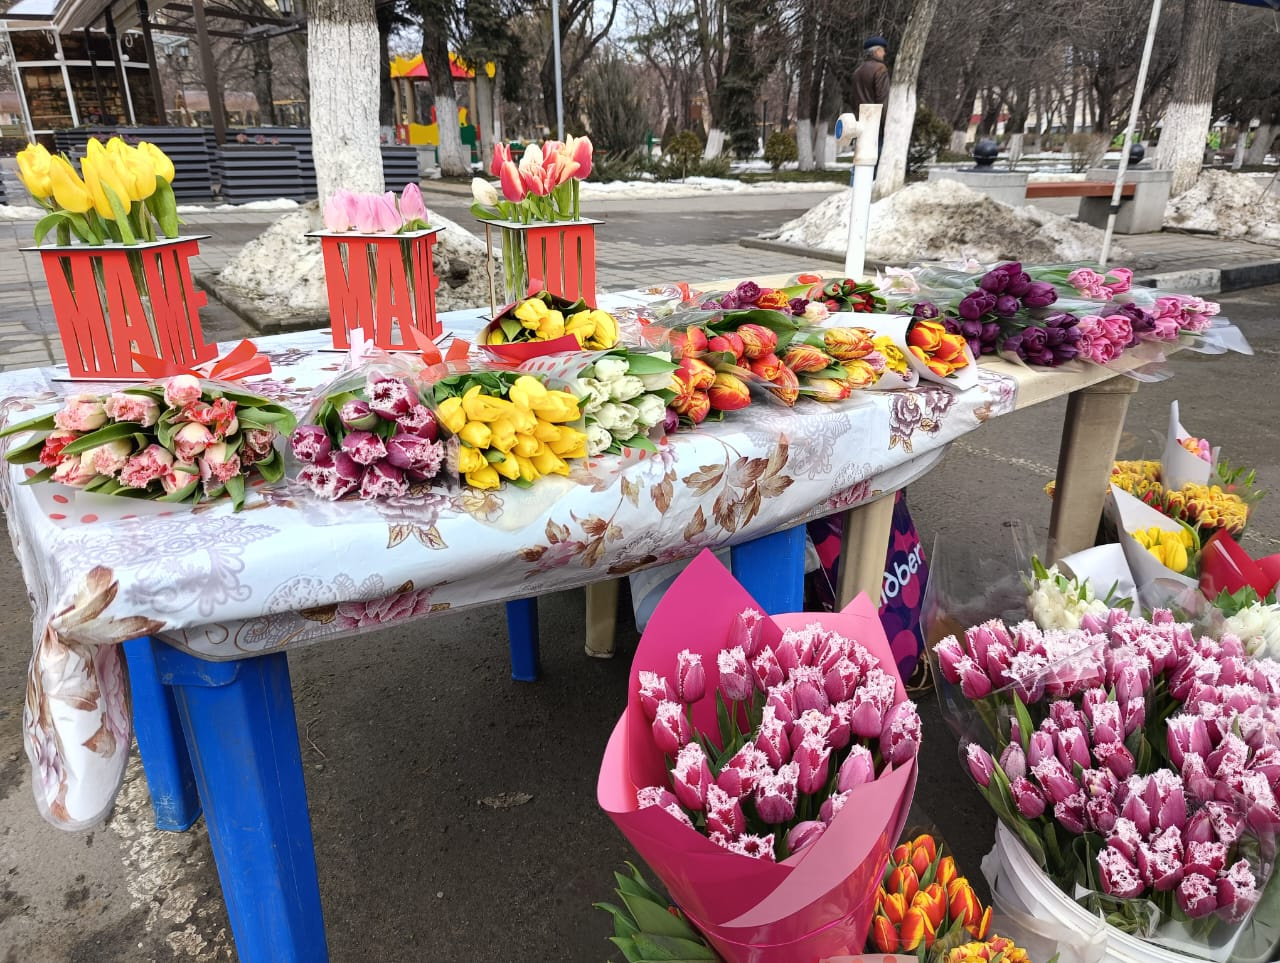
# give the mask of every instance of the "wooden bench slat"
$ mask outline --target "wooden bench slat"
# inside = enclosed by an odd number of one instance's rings
[[[1026,190],[1026,198],[1111,196],[1114,188],[1114,183],[1095,181],[1074,181],[1072,182],[1044,182],[1028,183]],[[1123,197],[1134,197],[1136,185],[1132,183],[1124,183],[1121,192]]]

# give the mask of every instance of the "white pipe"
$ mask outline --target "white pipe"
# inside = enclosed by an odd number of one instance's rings
[[[556,112],[558,139],[563,142],[565,137],[563,110],[562,80],[561,71],[561,50],[559,0],[552,0],[553,57],[554,61]]]
[[[1145,44],[1136,81],[1136,86],[1124,138],[1099,259],[1100,266],[1105,268],[1108,262],[1116,218],[1120,207],[1124,177],[1128,165],[1129,153],[1133,140],[1142,99],[1150,60],[1163,0],[1153,0]]]
[[[836,122],[836,138],[838,143],[853,139],[855,144],[851,171],[849,228],[845,264],[845,276],[856,281],[862,278],[865,270],[866,248],[874,173],[879,147],[879,128],[882,106],[878,104],[865,104],[860,107],[859,115],[856,121],[852,114],[843,114]]]

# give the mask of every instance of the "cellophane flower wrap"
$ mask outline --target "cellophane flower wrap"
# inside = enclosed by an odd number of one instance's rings
[[[465,484],[480,491],[498,489],[505,481],[526,489],[545,476],[569,476],[569,461],[587,458],[587,442],[579,399],[562,383],[543,375],[530,374],[508,368],[467,367],[456,363],[426,369],[424,396],[436,415],[437,422],[454,445],[455,468]]]
[[[446,453],[434,412],[423,402],[417,367],[406,361],[381,355],[369,359],[320,388],[290,440],[291,453],[299,464],[295,480],[320,498],[332,500],[348,497],[367,499],[397,498],[437,481],[446,465]]]
[[[572,301],[543,290],[500,309],[494,319],[482,331],[480,341],[486,351],[500,360],[518,362],[542,355],[568,351],[595,351],[611,349],[619,343],[618,321],[608,312],[590,306],[583,300]]]
[[[578,399],[585,422],[588,456],[607,454],[619,455],[630,450],[656,452],[658,441],[676,427],[676,415],[668,406],[676,396],[674,373],[677,367],[667,352],[645,352],[633,349],[619,348],[606,352],[577,352],[540,357],[522,364],[519,370],[537,375],[545,375],[566,386]]]
[[[1148,621],[1114,608],[1103,615],[1085,613],[1078,631],[1043,631],[1028,621],[1012,627],[993,620],[941,641],[934,650],[942,682],[940,697],[963,732],[962,749],[969,771],[1003,822],[1062,891],[1124,932],[1185,952],[1224,960],[1272,874],[1280,809],[1275,796],[1280,784],[1280,663],[1249,659],[1239,639],[1199,637],[1164,610]]]
[[[677,905],[726,960],[768,963],[861,953],[865,942],[885,862],[904,825],[914,787],[920,728],[914,705],[907,699],[873,606],[862,597],[841,614],[766,616],[709,551],[701,553],[669,589],[646,627],[632,666],[627,709],[615,727],[601,766],[598,801],[665,885]]]
[[[24,484],[50,481],[98,494],[196,504],[227,497],[238,511],[245,503],[247,483],[253,475],[275,483],[284,476],[284,462],[274,440],[294,427],[295,417],[284,407],[234,384],[182,374],[157,382],[125,388],[106,394],[76,394],[66,397],[59,411],[6,428],[0,437],[31,431],[31,437],[6,452],[9,463],[42,465]]]

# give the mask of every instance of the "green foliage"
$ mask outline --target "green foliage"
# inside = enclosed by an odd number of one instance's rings
[[[601,56],[586,78],[585,95],[585,106],[593,144],[596,148],[604,151],[631,152],[644,143],[649,126],[631,67],[620,57],[610,51]]]
[[[641,148],[627,151],[596,152],[593,157],[593,167],[590,180],[603,182],[636,180],[642,175],[654,172],[655,165],[649,159],[645,150]]]
[[[764,158],[771,166],[775,173],[785,163],[795,162],[798,158],[798,148],[795,138],[790,134],[776,129],[769,137],[764,150]]]
[[[656,963],[660,961],[713,961],[719,958],[700,935],[660,892],[651,887],[636,867],[629,862],[630,875],[615,872],[616,890],[622,905],[603,902],[592,904],[597,908],[607,912],[613,917],[615,933],[610,939],[623,953],[627,963]]]
[[[927,163],[949,145],[951,132],[950,125],[940,117],[932,112],[926,104],[920,103],[917,108],[908,151],[906,175],[909,180],[921,175]]]

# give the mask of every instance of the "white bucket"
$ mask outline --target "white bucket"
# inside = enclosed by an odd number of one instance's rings
[[[993,931],[1012,939],[1027,950],[1030,959],[1036,963],[1050,960],[1056,952],[1060,963],[1193,963],[1207,959],[1221,961],[1229,960],[1240,931],[1224,947],[1204,948],[1205,955],[1186,955],[1175,950],[1125,934],[1102,921],[1064,894],[1033,860],[1012,832],[1002,824],[997,824],[995,846],[981,864],[990,887],[994,914]]]

